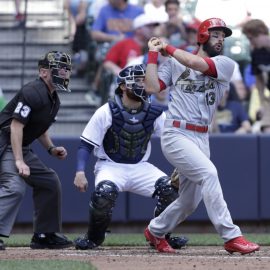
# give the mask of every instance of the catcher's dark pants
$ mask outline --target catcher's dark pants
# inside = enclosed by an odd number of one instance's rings
[[[13,226],[26,189],[26,183],[33,188],[34,214],[33,223],[34,221],[34,232],[44,233],[49,232],[60,232],[61,228],[61,186],[60,181],[56,173],[51,169],[46,167],[35,154],[31,151],[29,147],[23,147],[24,162],[30,167],[30,176],[27,178],[21,178],[18,174],[11,146],[8,146],[3,155],[0,161],[0,235],[5,236],[9,236]]]

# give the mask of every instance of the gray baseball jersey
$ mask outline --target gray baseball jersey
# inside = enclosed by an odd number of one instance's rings
[[[223,56],[217,56],[210,59],[214,61],[216,67],[218,78],[213,78],[205,75],[198,71],[193,70],[181,64],[173,58],[171,58],[160,67],[158,74],[159,78],[168,86],[171,86],[170,90],[171,100],[167,114],[167,118],[176,119],[183,119],[188,122],[195,123],[199,125],[209,125],[212,120],[214,112],[217,106],[222,98],[224,91],[229,90],[229,82],[234,70],[235,63],[227,57]]]

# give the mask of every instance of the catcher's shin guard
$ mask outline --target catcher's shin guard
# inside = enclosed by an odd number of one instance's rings
[[[95,243],[88,239],[88,234],[87,234],[83,237],[77,237],[79,238],[75,239],[74,244],[75,242],[75,248],[78,249],[82,250],[93,249],[97,247],[97,245]]]
[[[178,188],[177,188],[171,184],[171,179],[168,177],[161,177],[156,181],[155,186],[155,191],[152,196],[152,198],[157,197],[158,201],[156,206],[154,212],[155,217],[159,216],[165,209],[168,205],[172,203],[179,195],[178,194]],[[165,237],[170,246],[175,249],[180,249],[186,245],[188,241],[188,238],[184,237],[185,236],[177,237],[171,237],[171,233],[167,233]]]
[[[180,249],[186,246],[188,241],[190,240],[187,237],[183,236],[177,236],[171,237],[171,233],[169,233],[165,235],[165,238],[172,248],[176,249]]]
[[[95,190],[92,196],[89,207],[89,220],[88,239],[92,241],[94,244],[98,246],[102,244],[105,238],[105,234],[108,227],[111,221],[112,211],[115,205],[115,202],[118,196],[118,189],[116,185],[110,181],[102,181],[97,185]]]
[[[172,186],[170,182],[170,178],[166,176],[165,176],[158,179],[155,184],[155,190],[152,196],[154,198],[156,197],[158,200],[156,207],[154,211],[154,215],[155,217],[159,216],[161,212],[163,212],[166,207],[170,204],[178,197],[178,193],[176,188]]]

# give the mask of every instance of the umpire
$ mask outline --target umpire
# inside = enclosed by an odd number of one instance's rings
[[[68,87],[71,70],[71,59],[68,54],[56,51],[50,51],[38,61],[39,74],[39,78],[26,84],[22,88],[11,100],[5,107],[0,114],[0,237],[9,237],[11,231],[20,206],[26,190],[26,184],[30,185],[33,189],[34,213],[33,221],[34,234],[31,241],[30,247],[34,249],[55,248],[63,248],[71,246],[72,242],[67,239],[64,235],[60,234],[61,228],[61,184],[56,172],[44,165],[37,155],[32,152],[30,145],[37,138],[49,154],[61,160],[66,158],[67,152],[65,148],[61,146],[55,146],[49,137],[48,130],[51,125],[55,120],[60,104],[59,97],[56,90],[61,90],[70,91]],[[5,249],[4,241],[0,240],[0,249]]]

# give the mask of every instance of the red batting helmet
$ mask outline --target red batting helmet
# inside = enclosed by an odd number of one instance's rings
[[[202,22],[199,27],[197,37],[198,43],[203,44],[207,42],[209,38],[209,34],[208,30],[217,28],[223,30],[225,34],[225,37],[231,36],[232,32],[230,28],[228,28],[223,20],[219,18],[211,18]]]

